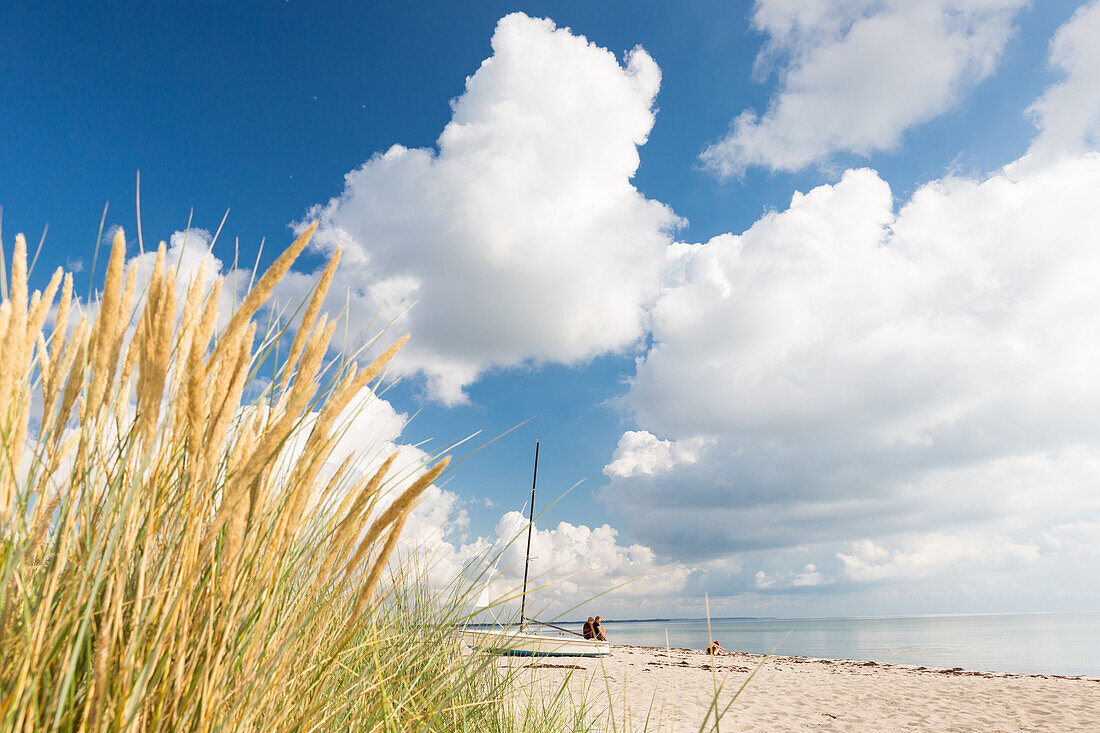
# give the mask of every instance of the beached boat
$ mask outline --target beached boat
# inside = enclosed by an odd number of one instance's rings
[[[461,640],[472,649],[507,656],[583,657],[601,657],[610,655],[610,644],[606,642],[566,636],[551,636],[504,630],[480,630],[466,629],[461,632]]]
[[[518,629],[507,628],[487,630],[464,628],[458,634],[461,641],[472,649],[507,656],[588,657],[601,657],[610,655],[610,642],[587,639],[573,631],[524,617],[534,513],[535,488],[537,480],[539,445],[536,441],[536,446],[530,504],[530,511],[524,572],[523,591],[521,595],[520,623]],[[524,630],[531,623],[537,624],[558,630],[560,634],[556,636],[529,633]],[[486,586],[477,605],[482,608],[491,607]]]

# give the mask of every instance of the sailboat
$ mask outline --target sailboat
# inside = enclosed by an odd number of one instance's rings
[[[539,444],[537,440],[536,446],[524,571],[523,592],[521,596],[520,620],[518,629],[501,629],[485,630],[465,628],[460,633],[460,640],[474,650],[509,656],[586,657],[601,657],[610,655],[610,642],[584,638],[580,634],[557,626],[525,617],[525,607],[534,513],[535,490],[537,479]],[[561,634],[555,636],[527,632],[524,628],[531,623],[558,630]],[[482,607],[490,606],[487,584],[478,603]]]

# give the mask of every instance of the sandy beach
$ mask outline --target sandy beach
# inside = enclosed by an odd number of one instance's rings
[[[519,671],[518,682],[529,695],[553,695],[563,688],[574,706],[584,703],[608,730],[688,731],[703,730],[758,731],[1100,731],[1100,678],[1010,674],[912,666],[737,653],[713,658],[698,650],[616,646],[607,660],[503,658],[497,665]],[[725,711],[716,727],[711,707],[717,690],[718,709]]]

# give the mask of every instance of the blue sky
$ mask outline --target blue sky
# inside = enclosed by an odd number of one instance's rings
[[[455,563],[508,524],[500,515],[523,504],[535,436],[544,439],[540,484],[548,498],[583,480],[542,522],[546,574],[562,577],[550,605],[674,564],[608,600],[608,607],[693,615],[707,593],[721,611],[786,615],[1095,609],[1100,528],[1100,422],[1090,408],[1100,397],[1079,382],[1091,363],[1093,257],[1099,92],[1087,40],[1097,27],[1095,1],[941,0],[919,6],[886,0],[647,3],[312,4],[291,0],[230,9],[223,4],[22,4],[0,8],[0,195],[6,246],[17,230],[34,240],[49,225],[38,276],[60,265],[88,270],[102,207],[109,201],[107,223],[135,231],[135,174],[140,168],[142,226],[148,243],[192,225],[212,232],[231,210],[213,254],[228,271],[238,246],[241,263],[272,259],[300,221],[321,216],[322,236],[283,295],[291,301],[333,245],[345,246],[340,285],[358,294],[352,327],[377,310],[421,300],[404,323],[414,334],[399,383],[384,394],[395,412],[416,415],[399,442],[439,444],[480,430],[485,438],[536,418],[466,461],[441,491],[434,535]]]

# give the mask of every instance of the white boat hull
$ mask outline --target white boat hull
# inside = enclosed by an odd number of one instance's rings
[[[508,631],[490,630],[467,630],[460,632],[461,641],[473,649],[508,656],[583,657],[601,657],[610,655],[610,646],[609,642],[565,637],[554,637]]]

